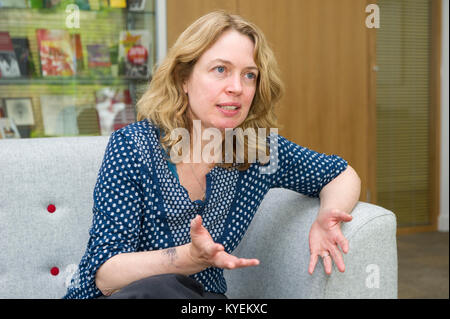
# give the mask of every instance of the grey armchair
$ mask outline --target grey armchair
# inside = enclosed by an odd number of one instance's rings
[[[65,294],[67,285],[83,254],[87,243],[93,204],[92,194],[107,142],[108,137],[76,137],[70,138],[0,140],[0,298],[60,298]],[[397,270],[396,219],[393,213],[381,207],[362,202],[358,203],[352,214],[355,218],[350,222],[342,225],[343,233],[349,241],[350,252],[344,256],[346,271],[342,274],[334,267],[331,276],[325,274],[320,261],[312,275],[308,275],[309,254],[308,233],[319,207],[319,201],[284,189],[272,189],[265,197],[243,240],[234,252],[237,256],[259,258],[261,262],[259,266],[225,272],[228,285],[227,297],[232,298],[397,298]]]

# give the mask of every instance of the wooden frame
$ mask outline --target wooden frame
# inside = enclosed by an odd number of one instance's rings
[[[402,227],[398,228],[397,232],[399,235],[419,232],[437,231],[438,225],[440,194],[440,133],[441,125],[440,121],[441,93],[441,88],[440,70],[441,64],[442,10],[442,4],[441,0],[431,0],[431,46],[430,81],[430,98],[429,121],[429,172],[430,180],[429,189],[430,209],[429,213],[430,219],[430,225],[409,227]]]
[[[377,128],[376,121],[377,121],[376,114],[376,83],[377,69],[376,32],[377,29],[367,29],[367,33],[368,71],[367,70],[368,78],[368,104],[367,102],[368,110],[368,125],[367,129],[368,143],[368,153],[374,155],[367,158],[367,166],[368,178],[366,194],[361,194],[362,200],[371,203],[377,203],[376,166],[377,163],[375,154],[377,150],[377,137],[376,132]],[[377,1],[371,0],[366,0],[366,6],[373,3],[376,5]]]

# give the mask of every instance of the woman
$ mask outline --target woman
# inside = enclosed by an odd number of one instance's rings
[[[349,214],[359,199],[360,181],[354,170],[340,157],[320,154],[297,145],[276,134],[277,154],[278,164],[274,171],[264,174],[259,168],[268,163],[250,161],[250,157],[245,153],[243,163],[237,160],[237,152],[233,150],[233,160],[230,164],[216,156],[213,163],[204,159],[195,160],[194,145],[204,150],[208,141],[203,139],[203,133],[211,129],[221,132],[222,141],[230,129],[276,128],[274,107],[281,97],[282,87],[274,57],[261,31],[254,25],[237,16],[220,11],[204,15],[184,31],[154,74],[150,87],[138,103],[138,121],[113,133],[107,147],[94,192],[93,223],[87,248],[65,298],[94,298],[102,296],[109,298],[226,298],[226,283],[223,277],[223,269],[258,266],[259,260],[234,257],[231,253],[240,242],[263,198],[270,188],[283,187],[314,197],[320,197],[320,211],[309,233],[311,258],[308,272],[312,274],[319,256],[323,258],[326,273],[330,274],[333,259],[340,272],[345,268],[339,247],[347,254],[348,244],[340,230],[340,222],[347,222],[352,218]],[[179,140],[171,133],[178,128],[185,128],[189,133],[190,151],[181,156],[182,161],[172,161],[169,157]],[[240,142],[248,149],[257,148],[259,152],[266,151],[266,145],[249,143],[249,139]],[[263,140],[270,141],[271,137],[267,133]]]

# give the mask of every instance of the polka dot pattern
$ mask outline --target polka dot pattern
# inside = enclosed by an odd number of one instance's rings
[[[244,235],[264,197],[270,188],[283,187],[314,197],[318,196],[322,188],[347,167],[346,161],[335,155],[330,156],[318,153],[291,142],[279,135],[275,136],[278,146],[271,159],[278,158],[277,168],[266,174],[259,164],[253,164],[245,171],[240,171],[233,167],[229,169],[215,167],[206,175],[207,187],[205,201],[191,201],[186,190],[170,170],[163,150],[159,142],[159,130],[148,121],[144,120],[129,125],[113,133],[110,138],[98,176],[94,191],[93,221],[89,232],[90,236],[87,247],[64,298],[96,298],[102,294],[95,285],[95,273],[101,265],[116,254],[131,252],[156,250],[179,246],[190,242],[190,222],[198,214],[202,215],[204,225],[210,233],[214,241],[223,244],[227,252],[231,253],[237,246]],[[212,267],[191,276],[204,285],[206,291],[226,293],[227,288],[222,269]]]

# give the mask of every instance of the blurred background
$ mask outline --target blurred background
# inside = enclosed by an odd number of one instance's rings
[[[141,1],[85,0],[42,0],[0,1],[0,138],[50,138],[60,136],[107,135],[135,120],[135,104],[151,79],[152,71],[182,31],[201,15],[216,9],[224,9],[243,16],[258,25],[265,34],[278,60],[287,91],[277,110],[281,126],[278,132],[298,144],[324,153],[341,155],[355,168],[362,180],[361,200],[383,206],[397,215],[399,260],[399,298],[449,298],[448,253],[449,208],[448,201],[448,108],[448,60],[449,0],[152,0]]]

